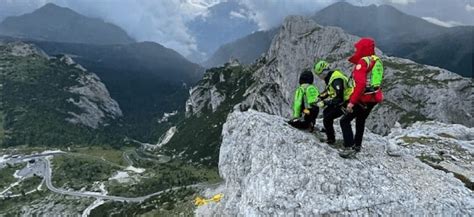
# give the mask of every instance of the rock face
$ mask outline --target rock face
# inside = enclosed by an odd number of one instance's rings
[[[241,83],[253,83],[253,80],[248,79],[248,74],[252,74],[257,69],[262,66],[258,64],[251,66],[244,66],[240,64],[238,60],[234,59],[219,68],[215,68],[210,70],[204,75],[202,80],[194,87],[190,89],[189,94],[190,96],[186,103],[186,118],[194,115],[200,117],[206,110],[214,113],[221,104],[228,99],[234,103],[240,103],[235,101],[234,98],[241,98],[246,94],[242,94],[246,91],[248,85],[238,85]],[[240,73],[245,70],[244,74]]]
[[[9,55],[17,57],[25,57],[30,56],[37,55],[44,58],[49,58],[49,56],[41,50],[37,48],[34,46],[20,42],[16,42],[6,43],[2,42],[0,45],[5,47],[5,51],[7,51]]]
[[[72,99],[67,100],[78,107],[83,111],[80,113],[68,112],[72,117],[66,119],[72,123],[79,123],[95,129],[99,127],[105,120],[107,118],[115,119],[123,115],[121,110],[117,102],[111,98],[106,86],[102,83],[100,79],[96,74],[88,72],[80,65],[75,63],[69,56],[64,56],[59,59],[68,65],[73,66],[79,69],[83,72],[76,80],[78,84],[69,88],[69,92],[80,95],[78,103]]]
[[[350,215],[364,216],[373,215],[442,215],[471,215],[474,211],[474,194],[459,180],[452,175],[428,166],[411,154],[410,148],[402,148],[403,156],[399,158],[389,157],[384,152],[390,139],[368,132],[366,133],[363,151],[357,155],[357,159],[343,159],[338,156],[336,149],[318,141],[315,135],[292,128],[286,124],[284,118],[250,110],[246,112],[236,111],[230,115],[223,128],[223,140],[220,151],[219,172],[225,182],[215,189],[209,189],[206,194],[224,193],[224,199],[219,203],[215,203],[200,207],[195,213],[199,216],[285,216]],[[474,129],[463,127],[468,138],[472,138]],[[453,141],[463,133],[452,135]],[[417,131],[420,137],[426,131]],[[414,129],[406,129],[407,133]]]
[[[226,96],[220,93],[215,86],[208,85],[202,84],[195,87],[191,88],[190,93],[190,97],[186,103],[186,116],[188,117],[194,113],[199,116],[206,105],[207,102],[204,100],[209,100],[208,105],[212,112],[215,112],[218,106],[224,101]],[[207,80],[209,78],[204,76],[203,80]],[[205,88],[208,86],[212,86],[210,89]]]
[[[405,129],[395,127],[387,138],[390,144],[401,146],[408,155],[416,156],[425,163],[437,169],[452,173],[458,178],[463,181],[468,188],[474,191],[474,128],[469,128],[462,125],[454,124],[447,124],[436,122],[418,122]]]
[[[340,28],[319,26],[315,21],[299,16],[291,16],[286,18],[279,32],[275,37],[267,54],[260,62],[265,62],[264,66],[258,68],[253,75],[255,82],[246,92],[243,104],[256,110],[287,117],[291,114],[290,107],[295,89],[298,84],[299,74],[305,69],[310,69],[316,60],[324,59],[330,62],[332,68],[339,68],[349,75],[353,66],[346,60],[353,52],[353,45],[358,39],[357,37],[347,34]],[[400,122],[404,126],[422,120],[435,120],[448,123],[457,123],[469,126],[474,126],[474,119],[469,111],[474,97],[471,91],[473,87],[472,81],[456,74],[440,68],[423,65],[404,59],[385,56],[381,51],[377,50],[377,54],[382,57],[385,69],[384,85],[385,101],[375,109],[368,121],[369,128],[378,134],[388,134],[396,122]],[[201,91],[191,93],[200,96],[200,102],[195,101],[195,112],[199,112],[202,107],[217,98],[208,96]],[[317,85],[321,91],[325,86],[320,78],[315,78]],[[204,89],[213,90],[212,82]]]
[[[105,124],[106,118],[115,119],[122,116],[122,112],[117,102],[111,98],[106,86],[102,83],[100,79],[96,74],[89,72],[83,67],[75,62],[72,58],[66,55],[62,55],[64,56],[58,57],[59,61],[71,67],[76,75],[71,75],[70,78],[75,77],[75,85],[69,87],[65,87],[69,92],[76,95],[79,99],[78,101],[72,98],[68,98],[66,101],[76,106],[79,110],[79,112],[75,112],[71,111],[67,112],[71,117],[65,119],[68,121],[77,124],[81,124],[96,129],[102,124]],[[28,58],[37,57],[43,59],[50,59],[50,57],[42,50],[30,44],[19,42],[12,42],[4,45],[4,55],[9,55],[21,58]],[[59,85],[66,85],[64,84],[56,84]]]
[[[89,71],[94,72],[106,86],[112,98],[118,102],[123,113],[123,126],[129,132],[128,136],[141,141],[151,141],[160,137],[152,135],[165,133],[165,129],[156,131],[159,127],[156,123],[163,113],[167,113],[177,110],[181,111],[188,97],[188,86],[194,86],[202,77],[204,69],[198,65],[190,62],[178,53],[157,43],[149,42],[142,42],[123,45],[99,45],[33,41],[33,43],[52,56],[67,54],[77,63],[83,66]]]
[[[241,103],[244,99],[244,92],[254,83],[252,76],[254,72],[259,65],[243,66],[235,62],[229,63],[222,67],[210,69],[205,74],[203,79],[190,91],[190,97],[187,101],[185,119],[176,125],[177,129],[176,134],[160,150],[164,155],[173,156],[179,156],[189,162],[202,164],[208,166],[217,167],[222,126],[225,122],[228,114],[233,108],[237,104]]]
[[[70,143],[79,144],[105,143],[107,138],[115,138],[114,132],[104,132],[106,126],[115,124],[117,119],[123,115],[118,103],[110,95],[106,87],[96,75],[86,70],[67,56],[50,57],[33,45],[20,42],[7,42],[0,46],[0,73],[1,77],[0,94],[2,100],[0,108],[1,115],[5,121],[2,126],[5,133],[0,141],[0,145],[11,146],[28,144],[32,145],[59,146]]]
[[[418,120],[432,119],[448,123],[458,123],[473,126],[474,120],[469,110],[471,103],[474,98],[470,90],[473,86],[472,81],[449,71],[434,67],[418,64],[408,60],[394,57],[388,57],[377,51],[378,55],[382,57],[385,69],[384,85],[385,103],[378,107],[371,116],[368,126],[377,133],[386,134],[397,121],[403,124],[408,124]],[[288,17],[285,21],[280,32],[274,39],[266,58],[270,62],[255,74],[258,83],[248,91],[248,103],[258,110],[285,116],[290,114],[290,105],[299,74],[306,68],[311,68],[315,60],[324,59],[328,60],[333,68],[338,68],[349,74],[353,68],[346,59],[353,53],[353,44],[359,38],[347,34],[341,29],[333,27],[321,27],[313,21],[302,17]],[[324,86],[320,79],[316,79],[321,90]]]

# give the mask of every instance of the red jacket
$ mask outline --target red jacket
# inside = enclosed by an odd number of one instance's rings
[[[355,83],[355,87],[353,92],[350,98],[349,102],[353,104],[374,102],[378,103],[382,102],[383,98],[383,94],[381,89],[373,94],[364,94],[366,86],[366,82],[367,70],[369,67],[363,59],[366,56],[370,56],[375,54],[375,43],[373,39],[369,38],[361,38],[355,45],[356,52],[354,54],[349,60],[351,63],[355,64],[352,74]]]

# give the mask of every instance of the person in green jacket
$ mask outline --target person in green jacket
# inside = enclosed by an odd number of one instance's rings
[[[325,81],[326,87],[325,91],[322,92],[319,98],[321,99],[317,104],[319,107],[324,108],[323,113],[323,123],[325,130],[327,138],[326,142],[329,144],[335,144],[335,133],[333,125],[335,119],[343,115],[344,113],[344,109],[353,91],[352,85],[349,85],[349,79],[344,73],[339,70],[331,70],[328,63],[324,59],[315,64],[313,70],[316,75]]]
[[[299,85],[295,92],[295,94],[292,111],[292,115],[293,119],[288,122],[291,126],[300,129],[309,129],[311,132],[314,128],[314,124],[319,112],[319,109],[316,105],[319,95],[319,91],[315,85],[313,85],[314,79],[313,73],[309,70],[304,70],[300,76],[299,81]]]

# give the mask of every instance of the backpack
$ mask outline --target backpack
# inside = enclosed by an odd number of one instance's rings
[[[377,55],[371,55],[373,56],[368,56],[363,58],[364,60],[367,64],[368,68],[366,84],[366,88],[365,93],[370,93],[377,92],[380,88],[382,84],[384,71],[383,66],[383,64],[379,57],[375,56]]]

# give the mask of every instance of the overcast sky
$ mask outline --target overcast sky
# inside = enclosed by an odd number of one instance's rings
[[[123,28],[133,37],[140,41],[154,41],[176,50],[185,55],[189,54],[191,50],[196,49],[195,40],[186,27],[185,23],[195,17],[206,13],[208,7],[225,0],[0,0],[0,21],[8,16],[17,15],[30,12],[50,2],[73,9],[85,15],[102,18],[107,21],[118,25]],[[462,25],[474,25],[474,0],[347,0],[354,5],[382,4],[390,4],[409,14],[422,17],[426,20],[445,26]],[[261,29],[267,29],[280,24],[285,16],[292,14],[308,15],[339,0],[237,0],[252,10],[254,15],[251,19],[255,20]]]

